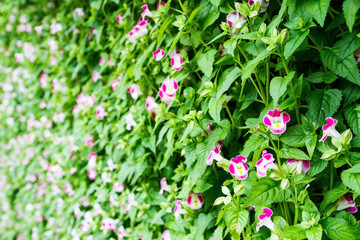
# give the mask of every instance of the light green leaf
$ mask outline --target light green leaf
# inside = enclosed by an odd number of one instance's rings
[[[218,123],[220,122],[220,113],[222,109],[222,104],[224,103],[226,95],[222,95],[224,96],[219,99],[215,98],[211,98],[210,102],[209,103],[209,113],[212,118]]]
[[[332,189],[324,193],[324,198],[320,206],[320,212],[323,212],[327,206],[327,205],[336,201],[342,196],[348,192],[348,191],[343,183],[338,182],[335,185]]]
[[[224,226],[223,228],[223,225],[219,225],[216,229],[214,233],[213,240],[223,240],[222,234]]]
[[[341,173],[341,178],[344,184],[348,187],[353,190],[358,194],[360,194],[360,164],[357,164],[351,168],[346,170]]]
[[[297,49],[303,42],[307,36],[310,32],[309,28],[305,31],[297,30],[291,30],[289,35],[290,35],[289,41],[285,44],[284,53],[285,59],[288,59]]]
[[[201,143],[199,144],[198,144],[196,148],[197,160],[195,163],[195,165],[191,169],[189,174],[190,184],[190,188],[191,188],[195,185],[197,181],[204,173],[206,169],[207,164],[206,163],[206,148],[205,144]]]
[[[286,144],[295,147],[301,147],[305,146],[306,135],[305,134],[303,130],[301,125],[297,125],[289,127],[281,137],[280,140],[281,141]]]
[[[348,80],[358,85],[360,85],[360,77],[359,70],[357,66],[356,62],[353,56],[346,57],[343,61],[333,50],[327,49],[325,49],[320,53],[323,64],[336,74],[347,79]]]
[[[247,206],[264,206],[270,204],[274,202],[280,202],[285,200],[286,198],[286,193],[280,186],[280,181],[276,181],[270,178],[261,178],[251,190],[247,202],[244,204]]]
[[[306,11],[318,22],[321,27],[323,28],[326,17],[328,9],[330,4],[330,0],[312,0],[310,1],[306,1],[305,6]]]
[[[221,95],[230,88],[231,84],[241,75],[241,70],[237,67],[233,67],[224,71],[220,77],[218,87],[217,85],[217,89],[216,98],[220,98]],[[212,106],[211,103],[210,106]]]
[[[316,90],[307,95],[307,99],[306,99],[309,105],[308,117],[310,121],[314,121],[316,125],[319,125],[324,122],[324,120],[328,117],[333,115],[337,110],[340,105],[341,99],[341,95],[342,97],[340,90],[336,89],[331,89],[327,90]]]
[[[281,239],[285,239],[300,240],[304,239],[306,236],[305,231],[299,226],[296,225],[292,226],[285,226],[283,232],[282,230]]]
[[[212,73],[213,69],[213,64],[215,59],[214,57],[217,52],[215,49],[211,49],[205,53],[201,54],[198,60],[198,65],[201,71],[208,77],[210,77]]]
[[[287,159],[289,158],[301,160],[310,160],[309,156],[307,156],[304,152],[299,149],[295,148],[283,148],[278,151],[279,157]]]
[[[242,80],[245,80],[249,78],[254,70],[261,61],[267,57],[271,55],[271,51],[270,53],[268,50],[263,50],[256,58],[252,60],[244,67],[243,72]]]
[[[321,240],[322,238],[322,226],[320,224],[316,224],[318,225],[313,226],[310,228],[306,230],[306,236],[308,239],[317,240]]]
[[[210,1],[215,7],[219,7],[219,6],[221,2],[221,0],[210,0]]]
[[[290,72],[287,76],[283,78],[281,77],[276,77],[271,80],[270,87],[270,94],[272,97],[274,101],[274,105],[276,106],[278,101],[280,98],[286,91],[288,83],[293,79],[295,72]]]
[[[224,219],[228,229],[230,233],[233,237],[239,237],[239,236],[248,222],[249,220],[249,213],[247,210],[243,209],[239,211],[233,204],[228,204],[225,211]]]
[[[351,225],[345,220],[340,218],[333,218],[327,217],[323,223],[324,232],[325,232],[327,236],[333,240],[355,239],[359,238],[358,237],[358,230]]]
[[[347,25],[350,31],[351,33],[352,31],[352,29],[355,22],[356,16],[356,14],[360,8],[360,1],[356,0],[345,0],[343,3],[343,7],[344,15],[346,22]]]
[[[265,138],[260,135],[251,135],[247,141],[245,142],[244,149],[241,154],[246,157],[248,157],[251,153],[260,148],[263,143],[264,143],[265,139]]]
[[[227,53],[228,53],[233,56],[234,56],[234,51],[237,45],[237,39],[233,38],[230,39],[224,42],[224,48],[226,49]]]

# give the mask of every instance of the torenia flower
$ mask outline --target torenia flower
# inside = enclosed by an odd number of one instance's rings
[[[106,110],[105,110],[101,104],[97,106],[96,111],[96,115],[99,120],[103,120],[103,119],[107,114]]]
[[[101,80],[101,76],[99,72],[97,71],[93,71],[92,80],[94,83],[98,81],[100,78]]]
[[[187,198],[187,203],[190,208],[196,210],[201,208],[204,202],[203,196],[199,193],[197,193],[191,192],[189,196]]]
[[[155,61],[160,61],[164,56],[164,50],[160,49],[158,49],[154,51],[153,54]]]
[[[143,5],[141,8],[145,10],[141,13],[142,18],[145,18],[146,16],[153,17],[153,14],[149,9],[147,4]]]
[[[184,209],[183,210],[181,206],[182,202],[179,200],[178,199],[175,203],[174,211],[175,219],[178,219],[180,216],[180,214],[186,214],[186,211]]]
[[[272,214],[273,216],[273,211],[271,209],[267,208],[263,208],[264,212],[265,212],[264,214],[260,214],[258,217],[260,221],[258,225],[256,227],[257,232],[259,231],[260,227],[265,226],[271,230],[274,231],[274,224],[271,219]]]
[[[136,100],[139,98],[137,97],[143,93],[140,91],[140,87],[137,84],[133,83],[132,84],[130,90],[130,94],[133,99]]]
[[[87,221],[83,221],[81,225],[81,229],[84,234],[86,234],[90,229],[90,225]]]
[[[349,213],[356,213],[358,210],[356,206],[356,202],[351,199],[351,198],[346,195],[343,195],[342,197],[338,199],[337,204],[337,210],[340,210],[347,209]]]
[[[166,178],[162,178],[160,182],[161,190],[160,188],[159,194],[160,194],[162,195],[164,191],[170,192],[170,186],[168,186],[167,181],[167,179]]]
[[[75,10],[75,14],[79,17],[81,18],[84,17],[85,14],[82,8],[76,8]]]
[[[163,82],[162,85],[161,89],[164,94],[171,98],[175,97],[177,89],[178,89],[178,85],[176,81],[176,79],[167,77]]]
[[[127,208],[125,212],[128,213],[132,205],[133,206],[138,206],[138,203],[135,199],[135,195],[136,194],[132,193],[128,195],[128,203]]]
[[[262,157],[256,164],[258,176],[263,177],[265,177],[267,174],[267,169],[277,169],[277,167],[274,163],[275,159],[274,159],[272,154],[266,152],[268,151],[264,150],[262,153]]]
[[[259,3],[260,5],[260,12],[265,12],[269,4],[269,1],[267,0],[249,0],[248,3],[250,6],[254,4]]]
[[[359,48],[353,52],[354,57],[357,63],[360,63],[360,48]]]
[[[240,29],[245,22],[247,21],[245,17],[242,15],[240,15],[238,11],[234,11],[236,12],[230,13],[227,16],[227,22],[230,28],[232,28],[232,32],[233,34],[237,33],[238,29]]]
[[[180,71],[182,67],[183,63],[183,59],[181,55],[178,53],[176,52],[171,55],[171,65],[176,71]]]
[[[103,182],[103,184],[105,184],[109,182],[111,182],[111,178],[109,177],[107,172],[103,172],[101,175]]]
[[[92,153],[89,154],[88,159],[88,165],[89,169],[95,168],[96,166],[97,154],[92,152]]]
[[[311,165],[309,160],[300,160],[292,159],[288,159],[287,161],[287,165],[290,166],[292,164],[296,164],[296,172],[299,174],[303,174],[304,176],[309,169],[310,169]]]
[[[248,174],[248,167],[245,162],[247,161],[247,158],[241,155],[237,156],[235,157],[237,158],[232,158],[229,167],[229,172],[237,178],[237,179],[242,180],[247,178]]]
[[[104,58],[100,58],[99,62],[99,66],[103,66],[104,62],[105,62]]]
[[[96,177],[97,173],[96,169],[90,169],[87,174],[88,174],[88,176],[90,180],[94,180]]]
[[[102,229],[108,231],[116,231],[116,225],[117,225],[119,221],[117,218],[116,220],[111,218],[105,218],[102,222]]]
[[[165,230],[162,234],[161,240],[171,240],[170,231],[171,230]]]
[[[151,113],[155,112],[154,111],[154,108],[155,110],[158,106],[158,104],[156,104],[155,99],[153,97],[149,96],[146,99],[146,104],[145,106],[147,110]]]
[[[85,144],[90,148],[93,149],[95,147],[94,138],[93,140],[93,135],[89,135],[85,140]]]
[[[133,118],[133,116],[130,112],[127,116],[126,114],[125,120],[126,118],[126,128],[127,130],[131,130],[132,125],[134,127],[137,125]]]
[[[119,183],[117,182],[113,185],[113,189],[117,192],[119,193],[123,191],[125,187],[124,184],[119,185]]]
[[[215,146],[211,151],[207,159],[206,160],[207,165],[212,165],[213,161],[213,160],[220,161],[222,158],[221,154],[220,156],[221,148],[219,146]]]
[[[121,240],[126,236],[128,236],[128,235],[125,231],[124,226],[120,226],[118,229],[118,238]]]
[[[111,172],[115,169],[117,168],[117,167],[116,163],[115,165],[112,159],[109,159],[107,162],[108,167]]]
[[[322,127],[323,131],[323,135],[321,139],[318,141],[320,141],[324,142],[328,136],[339,138],[340,138],[340,133],[335,129],[336,125],[339,122],[336,119],[329,117],[325,120],[329,123]]]
[[[116,18],[116,21],[120,24],[122,22],[123,16],[122,14],[118,14]]]
[[[285,132],[286,128],[286,123],[290,121],[290,116],[286,112],[282,112],[282,110],[275,109],[271,111],[268,111],[268,114],[264,116],[263,123],[267,126],[269,126],[272,133],[277,134],[281,134]]]

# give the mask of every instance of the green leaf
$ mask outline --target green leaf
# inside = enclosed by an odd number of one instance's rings
[[[216,229],[214,233],[213,240],[223,240],[222,231],[223,233],[223,227],[224,229],[223,225],[219,225]]]
[[[353,104],[346,108],[344,112],[345,118],[351,129],[355,135],[359,135],[360,133],[360,109],[359,111],[360,104]]]
[[[314,176],[318,174],[324,170],[327,166],[328,165],[328,161],[321,159],[321,154],[317,151],[315,151],[312,157],[311,162],[311,167],[307,173],[308,176]]]
[[[310,32],[309,28],[305,31],[297,30],[291,30],[289,36],[290,34],[290,37],[288,41],[285,45],[284,52],[285,59],[288,59],[297,49],[303,42],[307,36]]]
[[[324,198],[320,206],[320,212],[323,212],[328,204],[332,203],[336,201],[342,196],[348,192],[348,191],[343,183],[338,182],[335,185],[332,189],[324,193]]]
[[[196,148],[197,160],[193,168],[192,167],[189,174],[190,182],[190,188],[191,188],[195,185],[197,181],[204,173],[206,169],[207,164],[206,163],[206,148],[205,144],[201,143],[199,144],[198,144]]]
[[[269,25],[267,29],[268,29],[267,32],[271,32],[274,27],[277,28],[278,26],[281,22],[283,18],[290,1],[289,0],[285,0],[283,1],[282,1],[280,10],[278,15],[272,21]]]
[[[351,33],[352,31],[352,29],[355,22],[356,17],[356,13],[357,13],[360,7],[360,1],[356,0],[345,0],[343,3],[343,7],[344,15],[346,22],[347,25],[350,31]]]
[[[217,52],[215,49],[211,49],[205,53],[201,54],[198,60],[198,65],[201,71],[208,77],[210,77],[212,73],[213,69],[213,66],[215,58],[214,57]]]
[[[260,135],[251,135],[247,141],[245,142],[244,149],[241,154],[246,157],[248,157],[251,153],[260,148],[263,143],[264,143],[265,139],[265,138]]]
[[[331,49],[325,49],[320,53],[323,64],[336,74],[340,76],[345,78],[351,82],[356,83],[354,84],[360,85],[360,77],[359,70],[357,66],[356,62],[353,56],[348,57],[343,60]]]
[[[348,187],[353,190],[358,194],[360,194],[360,164],[357,164],[351,168],[346,170],[341,173],[341,178],[344,184]]]
[[[353,55],[353,52],[360,47],[360,38],[356,36],[356,33],[351,33],[353,34],[348,34],[344,36],[341,40],[337,41],[333,46],[333,49],[335,53],[339,56],[340,60],[341,61],[348,57],[348,56]]]
[[[236,38],[232,38],[224,42],[224,47],[228,53],[232,56],[234,56],[234,51],[237,45],[237,40]]]
[[[224,219],[228,229],[231,235],[238,238],[249,220],[249,213],[247,210],[243,209],[239,211],[233,204],[228,204],[225,209]]]
[[[241,70],[237,67],[233,67],[224,71],[220,77],[218,87],[217,85],[217,89],[216,98],[219,98],[223,93],[229,89],[231,85],[241,74]],[[210,106],[212,106],[211,103]]]
[[[211,98],[210,102],[209,103],[209,113],[212,118],[218,123],[220,122],[220,113],[223,107],[222,106],[223,102],[224,103],[226,96],[227,95],[223,95],[220,99],[216,98]]]
[[[215,7],[219,7],[219,6],[221,2],[221,0],[210,0],[210,1]]]
[[[299,226],[295,225],[293,226],[285,226],[285,227],[281,234],[281,239],[288,239],[297,240],[301,240],[305,238],[306,238],[306,236],[305,231]]]
[[[316,90],[310,93],[307,98],[307,101],[309,105],[308,117],[311,121],[315,122],[316,125],[320,125],[326,118],[327,117],[332,116],[337,110],[340,105],[341,99],[341,94],[340,90],[336,89],[331,89],[327,90]]]
[[[289,158],[301,160],[310,160],[309,156],[307,156],[304,152],[299,149],[295,148],[283,148],[278,151],[279,157],[287,159]]]
[[[305,146],[306,135],[305,134],[303,130],[301,125],[297,125],[289,127],[281,137],[280,140],[281,141],[286,144],[295,147],[301,147]]]
[[[244,204],[247,206],[265,206],[270,204],[274,202],[280,202],[285,200],[286,198],[286,193],[280,186],[280,181],[276,181],[270,178],[261,178],[251,190],[247,202]]]
[[[322,226],[319,224],[316,225],[311,227],[312,228],[306,229],[306,236],[308,239],[315,240],[321,240],[322,238]]]
[[[220,12],[217,7],[216,7],[209,1],[199,10],[197,20],[203,31],[204,30],[209,26],[215,22],[219,17],[220,16]]]
[[[317,142],[317,135],[313,134],[315,135],[310,135],[306,136],[305,141],[305,145],[309,154],[310,158],[312,158]]]
[[[309,1],[306,1],[305,4],[305,8],[310,14],[319,24],[322,28],[324,25],[324,24],[328,9],[330,4],[330,0],[313,0]]]
[[[202,237],[202,236],[209,224],[212,219],[212,214],[206,215],[203,213],[202,213],[198,216],[197,220],[196,229],[196,240],[200,240]]]
[[[343,105],[344,107],[350,104],[356,100],[360,98],[360,87],[356,85],[351,83],[347,83],[344,89],[341,89],[343,96],[344,100],[343,101]]]
[[[340,218],[331,218],[329,217],[324,220],[323,225],[324,230],[327,236],[333,240],[356,239],[358,239],[358,230],[355,228],[345,220]]]
[[[270,87],[270,94],[272,97],[274,101],[274,105],[276,106],[278,101],[280,98],[286,91],[288,83],[293,79],[295,72],[290,72],[287,76],[283,78],[281,77],[276,77],[271,80]]]
[[[336,75],[331,72],[323,73],[325,72],[315,72],[306,78],[307,81],[314,83],[322,83],[320,82],[330,83],[334,81],[338,78],[337,75]]]
[[[244,67],[243,72],[242,80],[245,80],[249,78],[254,70],[261,61],[267,57],[271,55],[271,51],[270,53],[268,50],[263,50],[256,58],[252,60]]]

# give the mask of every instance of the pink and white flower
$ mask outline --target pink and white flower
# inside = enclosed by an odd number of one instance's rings
[[[175,219],[178,219],[180,216],[180,214],[185,214],[187,213],[184,209],[183,210],[181,206],[182,202],[179,200],[178,199],[175,203],[174,211]]]
[[[118,238],[121,240],[126,236],[128,236],[128,235],[125,231],[124,226],[120,226],[118,229]]]
[[[242,180],[247,178],[248,174],[248,167],[246,163],[245,163],[247,160],[247,158],[241,155],[237,156],[235,157],[237,158],[232,158],[229,167],[229,172],[237,178],[237,179]]]
[[[159,95],[162,100],[166,103],[169,103],[175,98],[176,92],[178,88],[178,83],[177,85],[176,79],[167,77],[164,81],[163,80],[162,86],[159,90]]]
[[[92,80],[94,83],[98,81],[100,78],[101,80],[101,76],[99,72],[97,71],[93,71]]]
[[[75,10],[75,14],[79,17],[81,18],[84,17],[85,14],[83,9],[81,8],[76,8]]]
[[[97,154],[92,152],[92,153],[89,154],[88,159],[88,165],[89,169],[92,169],[96,167]]]
[[[258,176],[263,177],[265,177],[267,174],[267,169],[277,169],[277,167],[274,163],[275,159],[274,159],[272,154],[266,152],[268,151],[264,150],[262,153],[262,157],[256,164]]]
[[[273,211],[271,209],[267,208],[263,208],[264,212],[265,212],[264,214],[260,214],[258,217],[260,221],[256,227],[256,231],[258,232],[260,228],[260,227],[265,226],[271,230],[272,231],[276,230],[275,229],[275,226],[271,219],[272,214],[273,216]]]
[[[107,116],[107,112],[106,111],[101,104],[97,106],[96,111],[96,116],[99,120],[103,120],[104,117]]]
[[[103,172],[101,175],[103,181],[103,185],[104,184],[111,182],[111,178],[109,177],[107,172]]]
[[[260,12],[265,12],[269,4],[269,0],[249,0],[248,3],[251,7],[254,4],[259,3],[260,5]]]
[[[356,206],[356,202],[351,199],[351,198],[346,195],[343,195],[342,197],[338,199],[337,204],[337,208],[338,212],[340,210],[347,209],[349,213],[356,213],[358,210]]]
[[[48,86],[48,73],[44,72],[42,72],[40,78],[39,77],[40,87],[43,88],[44,88]]]
[[[95,146],[94,139],[93,135],[89,135],[85,140],[85,143],[89,148],[93,149]]]
[[[146,104],[145,106],[147,110],[151,113],[155,112],[154,111],[154,108],[155,110],[158,106],[158,104],[156,104],[155,99],[153,97],[149,96],[146,99]]]
[[[138,96],[142,94],[142,93],[139,86],[137,84],[133,83],[132,84],[130,90],[130,94],[133,99],[136,100],[138,99]]]
[[[176,52],[171,55],[171,65],[176,71],[180,71],[182,67],[183,63],[183,59],[181,55],[178,53]]]
[[[247,22],[246,18],[242,15],[240,15],[238,11],[234,11],[236,12],[230,13],[227,16],[227,22],[230,28],[232,28],[232,32],[233,34],[237,33],[240,28]]]
[[[119,221],[118,219],[106,218],[102,221],[102,227],[100,227],[104,230],[109,231],[116,231],[116,225],[117,225]]]
[[[128,35],[129,37],[130,42],[134,43],[138,40],[137,39],[144,35],[148,33],[148,31],[147,26],[149,25],[148,20],[149,19],[143,18],[145,19],[140,19],[137,25],[133,27],[131,31],[130,31]]]
[[[189,196],[187,198],[187,203],[190,208],[194,210],[200,209],[202,206],[204,202],[204,199],[202,195],[203,194],[191,192]]]
[[[141,8],[145,10],[141,13],[142,18],[144,19],[146,16],[153,17],[153,14],[149,9],[147,4],[144,4]]]
[[[87,221],[83,221],[81,225],[81,229],[84,234],[86,234],[90,229],[90,225]]]
[[[331,137],[340,138],[340,133],[335,129],[336,125],[338,122],[337,120],[331,117],[329,117],[325,120],[329,123],[322,127],[323,131],[323,135],[321,139],[319,141],[325,142],[326,138],[330,136]]]
[[[87,174],[90,180],[94,180],[96,178],[97,174],[97,173],[96,169],[90,169]]]
[[[122,192],[124,190],[125,186],[124,184],[119,184],[117,181],[113,186],[114,191],[118,193]]]
[[[287,162],[287,166],[290,166],[292,164],[296,164],[296,172],[299,174],[301,174],[305,175],[308,170],[310,169],[311,165],[310,161],[308,160],[300,160],[292,159],[288,159]]]
[[[125,213],[128,213],[132,205],[133,206],[138,206],[138,202],[135,199],[135,195],[136,194],[132,193],[128,195],[128,202],[127,207]]]
[[[286,123],[290,121],[290,116],[286,112],[282,112],[282,110],[275,109],[271,111],[268,111],[268,114],[264,116],[263,123],[267,126],[269,126],[272,133],[277,134],[281,134],[285,132],[286,128]]]
[[[123,16],[121,13],[117,15],[116,20],[119,24],[122,22]]]
[[[107,162],[108,167],[111,173],[114,169],[118,168],[117,167],[116,163],[115,165],[112,159],[109,159]]]
[[[134,121],[133,116],[130,112],[129,114],[127,114],[125,118],[126,120],[126,128],[127,130],[131,130],[131,127],[133,127],[137,126],[136,122]]]
[[[157,12],[160,8],[160,11],[166,4],[166,2],[160,2],[157,6]]]
[[[221,150],[222,149],[217,146],[215,146],[211,151],[207,159],[206,160],[207,165],[211,165],[213,164],[213,160],[219,161],[223,159],[221,155],[220,154]]]
[[[170,231],[171,230],[165,230],[162,234],[161,240],[171,240]]]
[[[158,49],[154,51],[153,54],[155,61],[159,61],[163,58],[165,54],[163,49]]]
[[[160,188],[159,194],[161,194],[161,196],[164,192],[165,191],[170,192],[170,187],[167,183],[167,179],[166,178],[162,178],[160,182],[161,190]]]
[[[39,105],[40,109],[42,109],[46,108],[46,104],[47,105],[45,101],[43,99],[40,103],[40,107]]]
[[[99,66],[103,66],[104,62],[105,62],[104,58],[100,58],[99,62]]]

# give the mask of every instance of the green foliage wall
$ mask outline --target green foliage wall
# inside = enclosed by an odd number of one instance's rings
[[[360,239],[358,204],[360,191],[360,75],[359,70],[360,48],[359,0],[253,0],[236,2],[232,0],[170,0],[166,2],[131,0],[54,1],[6,0],[0,3],[0,177],[0,239],[292,239]]]

